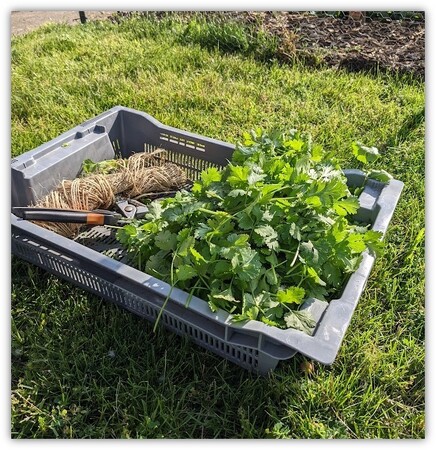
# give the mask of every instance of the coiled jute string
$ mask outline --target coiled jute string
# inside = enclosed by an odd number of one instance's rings
[[[159,149],[149,153],[137,153],[126,159],[116,160],[115,168],[109,173],[99,173],[98,169],[94,173],[71,180],[62,180],[58,187],[36,203],[35,207],[82,210],[109,209],[114,205],[117,196],[124,198],[132,198],[150,193],[162,193],[167,191],[181,188],[187,181],[186,173],[174,163],[166,162],[166,150]],[[38,225],[67,237],[76,237],[82,225],[78,224],[47,222],[37,222]]]

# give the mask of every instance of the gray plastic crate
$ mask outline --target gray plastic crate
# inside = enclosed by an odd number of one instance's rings
[[[83,160],[87,158],[97,161],[111,158],[118,153],[127,158],[132,153],[163,148],[168,151],[170,160],[185,168],[190,178],[195,180],[203,169],[212,166],[223,168],[228,162],[234,149],[233,145],[163,125],[148,114],[128,108],[117,106],[87,121],[54,139],[12,160],[11,167],[12,206],[27,206],[50,191],[63,179],[73,179],[79,174]],[[310,298],[303,307],[309,309],[318,323],[312,336],[293,329],[283,330],[255,321],[232,323],[230,315],[224,311],[212,312],[205,301],[195,297],[185,306],[189,294],[175,288],[161,318],[163,325],[178,334],[187,336],[201,346],[245,368],[263,374],[275,368],[278,362],[292,357],[298,352],[325,364],[333,363],[374,264],[374,257],[366,252],[358,269],[349,279],[339,297],[328,303]],[[156,318],[170,289],[170,285],[127,265],[124,252],[109,228],[96,227],[84,232],[75,240],[68,239],[11,214],[13,254],[153,322]],[[369,180],[359,198],[360,208],[356,218],[371,225],[374,230],[386,232],[402,190],[403,183],[394,179],[387,185]],[[362,172],[348,169],[345,173],[350,186],[361,186],[365,178]]]

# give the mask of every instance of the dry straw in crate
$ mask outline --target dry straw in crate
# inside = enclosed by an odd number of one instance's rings
[[[38,202],[35,207],[82,210],[107,209],[113,206],[117,195],[127,198],[132,198],[151,193],[160,193],[180,188],[187,183],[186,173],[176,165],[166,161],[166,153],[162,148],[150,153],[137,153],[126,159],[115,160],[114,169],[109,173],[102,173],[96,172],[92,174],[72,180],[63,180],[58,187]],[[38,222],[39,225],[67,237],[75,237],[82,225],[78,224],[46,222]]]

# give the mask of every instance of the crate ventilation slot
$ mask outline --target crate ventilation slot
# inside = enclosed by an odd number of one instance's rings
[[[181,146],[197,150],[202,152],[206,152],[205,145],[195,141],[176,136],[171,134],[165,133],[160,133],[160,140],[180,145]]]

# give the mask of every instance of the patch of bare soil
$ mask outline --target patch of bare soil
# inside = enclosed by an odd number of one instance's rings
[[[345,68],[352,71],[369,70],[389,70],[402,73],[409,73],[424,79],[425,69],[425,19],[416,20],[410,17],[398,20],[377,20],[350,15],[343,18],[325,17],[308,13],[280,12],[248,12],[244,14],[244,21],[260,24],[269,32],[279,36],[281,53],[285,58],[302,57],[308,61],[316,64],[321,62],[339,68]]]

